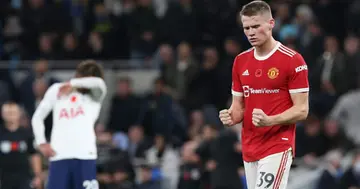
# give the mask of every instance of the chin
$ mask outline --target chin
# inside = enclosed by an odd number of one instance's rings
[[[250,41],[250,44],[254,47],[255,47],[259,46],[258,42],[255,42],[251,43]]]
[[[262,45],[263,45],[263,43],[258,41],[256,42],[249,43],[254,47],[258,47]]]

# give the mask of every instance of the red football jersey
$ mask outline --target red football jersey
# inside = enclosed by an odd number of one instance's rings
[[[245,161],[250,162],[259,160],[269,155],[287,150],[290,148],[295,152],[295,124],[283,126],[257,127],[252,124],[252,113],[254,108],[262,109],[267,115],[274,115],[279,114],[292,107],[293,104],[291,98],[290,93],[309,92],[308,75],[307,66],[301,55],[278,42],[275,48],[266,56],[257,56],[255,48],[252,48],[240,54],[235,59],[232,74],[232,94],[236,96],[243,96],[244,100],[245,108],[242,133],[242,139],[243,157]]]

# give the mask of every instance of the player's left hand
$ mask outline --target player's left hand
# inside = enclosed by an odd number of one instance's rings
[[[66,83],[65,83],[60,87],[59,91],[58,96],[65,96],[69,94],[70,94],[73,89],[69,82]]]
[[[42,183],[42,178],[39,174],[38,176],[35,176],[32,181],[31,184],[31,188],[37,189],[41,189]]]
[[[263,110],[254,108],[252,114],[252,122],[255,126],[259,127],[264,126],[271,126],[271,121],[270,117],[263,112]]]

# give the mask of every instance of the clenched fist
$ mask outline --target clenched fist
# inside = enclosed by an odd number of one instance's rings
[[[271,122],[270,117],[263,112],[263,110],[259,109],[255,109],[257,108],[253,109],[252,116],[252,123],[256,126],[258,127],[263,126],[271,126]]]
[[[219,113],[219,117],[222,123],[226,126],[232,126],[236,124],[235,122],[234,124],[234,122],[231,115],[232,113],[233,112],[229,109],[223,109],[225,110],[221,110]]]

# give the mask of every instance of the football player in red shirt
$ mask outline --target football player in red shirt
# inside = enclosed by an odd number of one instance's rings
[[[293,50],[283,45],[272,37],[272,31],[275,23],[272,17],[270,6],[265,1],[253,1],[243,7],[240,13],[243,28],[246,35],[253,48],[241,53],[235,58],[232,73],[232,90],[233,100],[230,108],[221,111],[219,116],[223,124],[227,126],[232,126],[242,122],[242,142],[243,156],[248,189],[285,189],[287,184],[288,177],[295,150],[295,123],[302,120],[306,119],[308,112],[308,94],[309,90],[307,65],[300,54]]]

